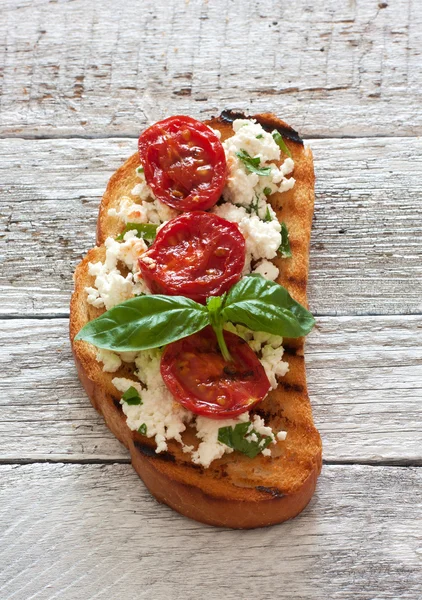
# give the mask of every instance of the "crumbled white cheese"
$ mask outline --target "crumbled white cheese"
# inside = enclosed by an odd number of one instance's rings
[[[146,181],[144,172],[137,169],[136,170],[136,175],[139,180],[134,187],[131,192],[131,194],[138,197],[142,200],[155,199],[155,197],[151,189],[148,185]]]
[[[197,437],[202,440],[199,445],[197,450],[192,453],[192,462],[208,468],[212,461],[222,457],[226,453],[232,453],[233,449],[218,441],[218,432],[220,428],[229,426],[234,427],[239,423],[245,422],[249,421],[249,413],[245,412],[235,419],[211,419],[206,417],[198,416],[196,418]]]
[[[98,348],[96,355],[96,360],[103,363],[103,372],[110,372],[114,373],[121,367],[122,361],[118,354],[108,350]]]
[[[130,230],[124,236],[124,241],[119,244],[118,260],[120,260],[133,272],[139,271],[138,263],[138,259],[148,248],[144,240],[138,237],[137,236],[137,230]]]
[[[249,268],[250,260],[271,259],[277,255],[277,251],[281,244],[281,225],[275,218],[267,222],[262,220],[256,215],[249,215],[244,207],[238,207],[228,203],[224,203],[219,206],[214,207],[213,212],[219,216],[231,222],[236,222],[245,238],[246,250],[246,268]]]
[[[294,170],[294,161],[287,157],[279,168],[273,161],[280,161],[280,149],[274,140],[272,134],[265,131],[256,121],[239,119],[233,122],[233,127],[235,134],[223,142],[229,173],[226,185],[223,191],[223,196],[226,201],[247,207],[256,206],[255,210],[259,217],[265,218],[267,204],[266,199],[265,188],[271,194],[277,191],[283,192],[292,188],[295,182],[294,178],[285,178]],[[236,155],[243,150],[248,153],[251,157],[260,159],[260,167],[269,167],[271,172],[267,175],[259,175],[247,169],[244,162]]]
[[[158,199],[151,201],[144,200],[140,203],[134,203],[129,197],[121,197],[118,209],[112,207],[108,211],[108,215],[116,217],[123,221],[125,224],[129,222],[134,223],[147,223],[160,224],[177,216],[179,213]]]
[[[228,323],[223,327],[227,330],[238,335],[247,341],[252,350],[256,353],[265,371],[273,390],[277,388],[277,377],[282,377],[289,371],[289,362],[281,361],[284,351],[282,344],[283,337],[264,332],[252,331],[242,325],[235,325]]]
[[[111,237],[105,240],[106,254],[105,262],[88,263],[88,271],[90,275],[95,277],[94,285],[86,288],[88,296],[87,302],[99,308],[105,307],[107,311],[114,306],[132,297],[137,291],[134,285],[133,273],[128,273],[126,277],[122,276],[118,268],[119,259],[127,265],[135,266],[135,250],[145,251],[146,246],[142,239],[131,237],[121,244]]]
[[[123,393],[132,386],[136,388],[141,398],[142,404],[136,405],[130,405],[121,400],[122,407],[127,419],[127,424],[131,430],[138,430],[141,425],[146,424],[146,435],[154,438],[157,445],[156,453],[167,450],[167,440],[174,439],[182,444],[181,434],[186,428],[186,424],[192,420],[192,414],[175,401],[172,395],[165,385],[160,373],[160,350],[147,350],[138,354],[135,362],[138,368],[137,376],[141,379],[145,386],[126,378],[115,378],[111,381],[119,391]]]
[[[279,270],[273,263],[269,261],[264,259],[259,262],[253,270],[253,272],[261,275],[267,279],[272,281],[276,280],[279,274]]]

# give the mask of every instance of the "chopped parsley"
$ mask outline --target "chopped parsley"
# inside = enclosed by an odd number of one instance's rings
[[[143,223],[142,224],[136,223],[127,223],[123,231],[116,237],[116,241],[124,241],[124,235],[129,231],[135,230],[138,238],[141,238],[149,241],[153,241],[156,237],[157,229],[159,226],[158,224],[148,223],[147,224]]]
[[[293,156],[292,155],[283,138],[281,134],[276,130],[272,133],[272,134],[274,141],[275,141],[282,151],[284,153],[291,158]]]
[[[263,190],[264,195],[268,197],[272,192],[271,193],[271,188],[267,187],[266,186]]]
[[[137,390],[132,386],[127,389],[121,399],[129,405],[141,405],[142,401],[140,396]]]
[[[256,139],[262,139],[264,137],[263,134],[260,134],[256,136]]]
[[[144,173],[144,169],[143,166],[138,166],[136,169],[137,174],[141,174]]]
[[[272,440],[271,436],[262,436],[252,428],[251,430],[251,422],[247,422],[243,423],[238,423],[234,428],[230,426],[219,428],[218,435],[218,441],[246,455],[250,458],[255,458],[263,450],[268,447]],[[251,441],[245,438],[255,436],[257,441]]]
[[[254,173],[261,176],[267,176],[271,174],[271,167],[260,167],[260,160],[259,156],[257,157],[251,157],[245,150],[241,149],[236,155],[243,163],[247,171]]]
[[[281,243],[278,249],[279,254],[284,258],[288,258],[292,256],[292,252],[291,251],[287,227],[285,223],[281,223]]]
[[[147,426],[144,422],[138,429],[138,432],[143,435],[146,435],[147,431]]]
[[[269,209],[269,206],[267,206],[266,213],[264,218],[264,222],[269,222],[273,220],[272,216]]]

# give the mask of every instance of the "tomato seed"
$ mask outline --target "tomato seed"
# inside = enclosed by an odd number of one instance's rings
[[[219,247],[214,251],[214,255],[218,257],[223,257],[227,255],[228,253],[228,249],[223,247]]]

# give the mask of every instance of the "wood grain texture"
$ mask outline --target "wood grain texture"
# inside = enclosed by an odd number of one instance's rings
[[[422,590],[422,580],[420,568],[422,532],[420,517],[420,490],[422,473],[421,469],[354,466],[325,466],[315,496],[309,506],[297,519],[279,526],[251,531],[217,530],[185,519],[151,498],[129,465],[57,465],[0,466],[1,485],[0,491],[1,555],[0,596],[12,600],[46,599],[81,600],[101,598],[154,599],[212,600],[223,593],[228,600],[240,598],[316,600],[418,599]]]
[[[418,139],[365,139],[356,140],[313,140],[311,146],[314,152],[317,178],[315,216],[311,245],[309,296],[311,309],[317,314],[399,314],[421,312],[422,260],[422,209],[420,201],[422,186],[422,141]],[[100,198],[112,173],[136,148],[136,140],[32,140],[10,139],[0,141],[1,162],[0,167],[0,261],[0,314],[18,315],[43,314],[67,314],[72,282],[70,275],[85,251],[94,244],[97,213]]]
[[[189,0],[136,0],[117,4],[111,0],[59,2],[44,0],[1,0],[0,7],[5,22],[0,31],[0,67],[2,71],[0,129],[3,135],[82,135],[86,136],[135,135],[148,123],[171,114],[186,113],[202,118],[218,114],[222,108],[233,107],[262,112],[272,110],[308,136],[416,135],[422,132],[421,94],[422,74],[420,69],[422,18],[419,2],[414,0],[373,1],[295,0],[288,2],[259,2],[255,0]]]
[[[306,358],[309,391],[316,425],[322,434],[325,461],[409,463],[422,464],[422,425],[420,411],[420,400],[422,393],[422,318],[418,316],[405,317],[328,317],[318,319],[317,328],[307,337]],[[20,320],[2,321],[0,336],[0,386],[3,392],[0,402],[0,432],[3,461],[64,460],[68,461],[113,460],[128,461],[128,454],[109,432],[90,404],[77,378],[67,338],[67,319]]]

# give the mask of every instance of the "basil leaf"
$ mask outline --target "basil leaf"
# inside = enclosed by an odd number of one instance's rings
[[[267,176],[271,174],[271,167],[260,167],[260,157],[251,157],[248,152],[243,149],[236,153],[236,156],[244,163],[246,170],[252,173],[255,173],[261,176]]]
[[[281,243],[277,251],[278,251],[283,258],[288,258],[292,256],[292,252],[291,251],[287,227],[285,223],[281,223]]]
[[[138,429],[138,432],[143,435],[146,435],[147,431],[147,426],[144,422]]]
[[[283,138],[281,134],[280,134],[276,129],[272,134],[274,140],[280,148],[283,153],[284,153],[292,159],[292,155]]]
[[[112,308],[96,319],[87,323],[77,335],[75,339],[88,341],[98,347],[120,352],[143,350],[159,347],[178,340],[201,330],[210,323],[210,317],[206,307],[182,296],[144,295],[132,298]]]
[[[141,405],[142,401],[140,396],[137,390],[132,386],[131,386],[124,393],[122,397],[123,401],[130,405]]]
[[[248,433],[251,423],[247,422],[245,423],[238,423],[235,427],[229,426],[219,428],[218,433],[218,441],[246,455],[251,458],[254,458],[271,443],[272,439],[270,436],[262,436],[253,429]],[[246,435],[250,436],[254,433],[258,441],[250,441],[245,438]]]
[[[258,274],[252,274],[246,276],[231,288],[227,295],[222,313],[223,319],[236,323],[240,323],[255,331],[262,331],[285,337],[295,338],[303,336],[309,333],[313,327],[315,322],[311,313],[304,307],[293,299],[285,288],[275,282],[269,281]]]
[[[116,237],[116,241],[121,241],[124,239],[124,235],[129,231],[136,230],[137,234],[137,237],[151,241],[155,239],[157,231],[159,225],[150,223],[145,224],[131,223],[127,223],[123,231]]]

